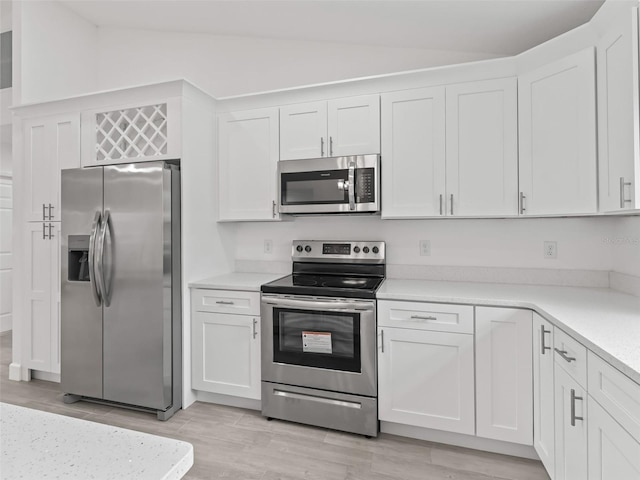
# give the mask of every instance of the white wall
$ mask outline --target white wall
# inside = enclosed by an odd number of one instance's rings
[[[87,93],[97,90],[97,27],[90,23],[59,3],[47,1],[14,2],[14,20],[19,19],[19,25],[14,25],[14,41],[19,43],[21,56],[17,59],[14,54],[14,103],[30,103]]]
[[[623,273],[640,277],[640,216],[622,217],[614,219],[613,228],[603,235],[603,240],[610,245],[612,252],[612,270]]]
[[[494,55],[405,48],[388,48],[346,44],[300,41],[288,41],[271,39],[148,31],[117,28],[99,28],[99,86],[101,90],[180,78],[186,78],[216,98],[347,79],[423,68],[439,65],[460,63],[494,57]]]
[[[611,224],[617,219],[602,218],[492,219],[381,220],[374,217],[297,217],[294,221],[277,223],[242,223],[237,228],[236,258],[240,260],[290,261],[291,239],[327,239],[386,240],[387,244],[387,260],[389,264],[455,266],[506,267],[601,270],[610,270],[612,262],[612,246],[602,239],[615,229]],[[543,258],[543,244],[545,240],[558,241],[558,259],[552,260]],[[431,256],[419,256],[419,243],[421,239],[431,240]],[[273,254],[265,254],[263,245],[265,239],[273,240]]]

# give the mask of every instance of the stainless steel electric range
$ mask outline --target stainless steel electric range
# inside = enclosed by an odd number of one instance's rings
[[[376,292],[385,277],[385,243],[368,241],[349,242],[341,241],[294,241],[292,246],[293,274],[262,286],[261,318],[262,322],[262,412],[264,416],[314,425],[376,437],[378,430],[377,405],[376,336]]]

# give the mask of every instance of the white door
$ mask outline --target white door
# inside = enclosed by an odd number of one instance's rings
[[[635,439],[602,408],[593,398],[589,397],[588,402],[589,415],[588,436],[588,462],[589,480],[607,480],[640,479],[640,443]]]
[[[254,399],[260,399],[261,386],[260,363],[260,318],[253,316],[213,313],[194,312],[193,317],[193,343],[194,377],[192,381],[195,389],[222,394]]]
[[[638,10],[633,8],[632,15],[624,18],[624,22],[617,21],[616,26],[597,43],[598,105],[599,190],[600,211],[610,211],[640,208],[640,200],[636,192],[640,175],[640,155],[638,141],[640,116],[638,70]]]
[[[380,154],[380,97],[376,95],[368,95],[330,100],[327,105],[329,146],[329,156],[341,156],[371,154]]]
[[[51,371],[52,363],[52,298],[54,294],[52,282],[52,241],[49,237],[49,226],[54,224],[42,222],[31,222],[25,224],[24,239],[25,262],[24,267],[24,309],[25,315],[24,324],[24,344],[25,364],[27,368],[43,371]],[[55,228],[52,234],[57,235]]]
[[[0,333],[7,331],[12,329],[12,319],[13,307],[12,303],[13,271],[12,220],[13,211],[12,206],[12,181],[10,177],[0,177]]]
[[[534,447],[547,471],[553,474],[555,467],[554,426],[554,366],[553,343],[553,326],[537,314],[533,312],[533,411],[534,425],[533,429]]]
[[[459,216],[518,215],[518,191],[517,78],[512,77],[451,85],[446,86],[446,214]]]
[[[586,392],[563,368],[556,364],[554,369],[555,381],[554,391],[555,399],[555,471],[554,480],[570,480],[587,479],[587,399]]]
[[[80,167],[80,114],[68,114],[49,117],[41,119],[26,119],[23,125],[25,176],[25,220],[30,221],[60,221],[60,169]]]
[[[380,346],[378,352],[378,399],[380,420],[467,434],[474,434],[473,349],[473,335],[425,331],[386,327],[379,328]]]
[[[391,93],[382,95],[382,156],[381,160],[382,204],[382,218],[427,217],[444,215],[445,175],[445,91],[443,87],[437,87]]]
[[[528,310],[484,307],[476,307],[476,328],[475,332],[476,360],[476,434],[482,437],[529,445],[533,445],[532,364],[532,312]]]
[[[280,131],[280,160],[286,160],[312,158],[318,158],[328,156],[329,148],[327,134],[327,102],[321,102],[282,106],[279,111]]]
[[[521,199],[521,214],[528,215],[593,213],[597,210],[596,171],[596,134],[595,59],[594,49],[592,47],[520,76],[518,81],[519,107],[519,175]]]
[[[278,219],[276,186],[277,185],[278,137],[278,108],[265,109],[223,114],[218,117],[219,141],[219,220],[271,220]]]

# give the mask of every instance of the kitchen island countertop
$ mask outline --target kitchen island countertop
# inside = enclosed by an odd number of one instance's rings
[[[377,292],[377,300],[399,300],[476,305],[483,306],[527,308],[535,311],[615,367],[640,384],[640,297],[634,296],[603,288],[570,287],[435,281],[424,280],[387,279]]]
[[[6,480],[30,478],[39,478],[74,480],[87,479],[106,480],[110,479],[169,480],[182,478],[193,465],[193,446],[186,442],[37,410],[4,403],[0,403],[0,459],[2,478]]]

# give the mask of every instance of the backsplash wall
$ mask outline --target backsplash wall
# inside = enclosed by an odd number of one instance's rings
[[[291,243],[293,239],[362,240],[383,240],[387,242],[387,264],[438,266],[497,267],[550,269],[611,270],[613,265],[612,248],[609,238],[617,235],[616,218],[589,217],[575,218],[504,219],[382,220],[378,217],[323,216],[317,217],[297,217],[292,221],[274,223],[256,222],[237,224],[236,260],[251,260],[289,262]],[[557,260],[543,258],[543,241],[557,241]],[[420,256],[419,240],[429,240],[431,244],[431,256]],[[264,240],[271,240],[273,245],[272,254],[264,253]]]

